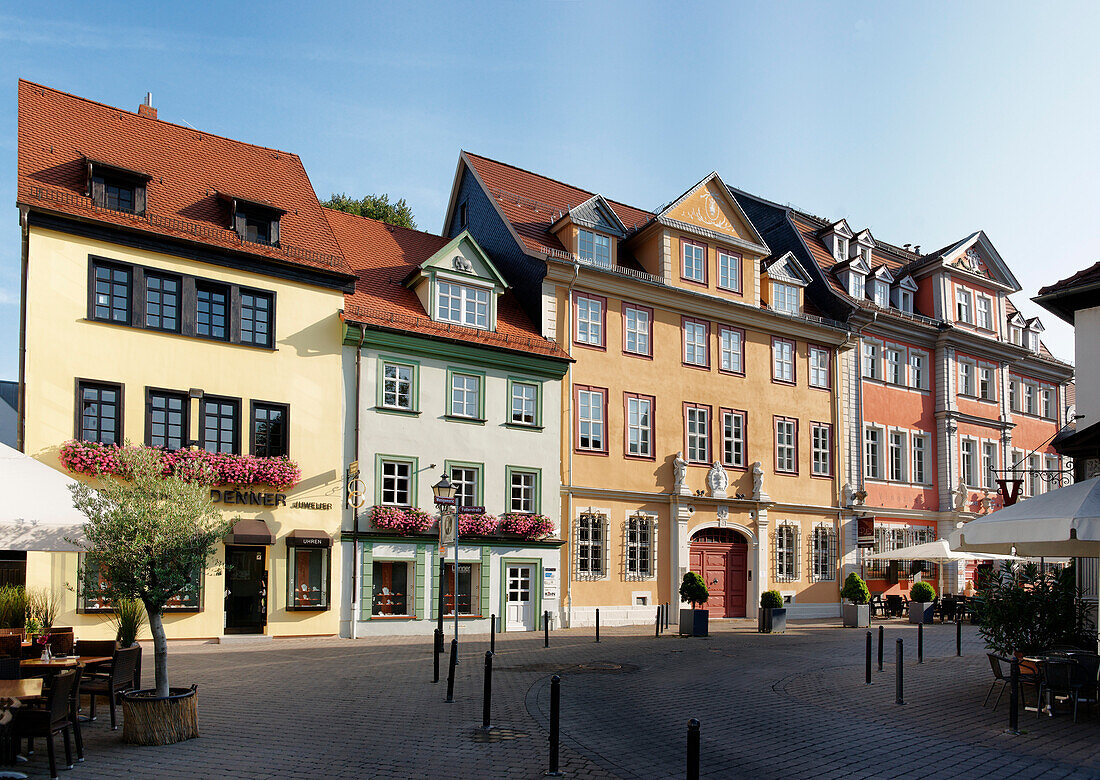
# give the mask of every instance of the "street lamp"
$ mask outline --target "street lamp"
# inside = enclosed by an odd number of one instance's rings
[[[435,501],[440,513],[440,553],[438,623],[437,627],[438,635],[437,641],[440,651],[442,650],[445,589],[445,565],[444,554],[446,538],[445,520],[450,506],[453,526],[455,594],[453,593],[455,625],[455,638],[457,642],[458,634],[457,584],[458,580],[458,540],[457,517],[454,512],[456,487],[444,473],[439,481],[432,487]]]

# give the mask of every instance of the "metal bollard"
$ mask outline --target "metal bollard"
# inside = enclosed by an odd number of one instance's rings
[[[600,608],[596,606],[596,641],[599,642],[600,640]]]
[[[918,623],[918,663],[923,664],[923,650],[924,646],[923,631],[923,623]]]
[[[957,617],[956,620],[956,655],[960,657],[962,656],[962,624],[961,619]]]
[[[495,654],[495,647],[496,625],[496,615],[492,613],[491,617],[490,636],[490,651]]]
[[[550,776],[558,776],[562,774],[559,769],[559,728],[560,706],[560,678],[557,674],[551,678],[550,718],[549,741],[550,745],[549,764],[549,770],[546,774]]]
[[[1014,658],[1011,663],[1010,682],[1010,691],[1009,714],[1010,720],[1008,733],[1013,734],[1019,734],[1018,724],[1019,706],[1019,660]],[[1037,708],[1041,713],[1041,701],[1037,701]]]
[[[687,780],[698,780],[700,771],[700,722],[696,719],[690,719],[688,725],[687,758]]]
[[[899,637],[896,641],[896,704],[900,705],[904,705],[903,690],[903,640]]]
[[[659,638],[662,622],[662,607],[658,605],[656,613],[655,634],[655,638]]]
[[[545,610],[543,618],[544,626],[544,648],[549,648],[549,624],[550,612]]]
[[[487,730],[490,726],[490,715],[492,692],[492,678],[493,654],[490,650],[485,652],[485,665],[483,695],[483,717],[482,728]]]
[[[433,639],[433,650],[434,662],[433,683],[439,683],[441,644],[439,630],[435,628],[435,633]]]
[[[872,633],[869,629],[866,633],[866,663],[865,682],[869,685],[872,681]]]
[[[452,639],[450,649],[450,662],[447,689],[447,694],[446,703],[454,703],[454,691],[455,671],[457,663],[457,639]]]
[[[877,655],[878,665],[878,671],[883,672],[883,656],[884,634],[884,627],[880,624],[878,632],[878,651]]]

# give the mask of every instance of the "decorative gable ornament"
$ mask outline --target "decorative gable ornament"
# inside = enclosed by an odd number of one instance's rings
[[[719,461],[715,461],[709,470],[707,478],[707,484],[713,498],[726,498],[729,481],[728,475],[721,463]]]
[[[981,259],[980,255],[975,248],[971,247],[966,252],[964,256],[961,260],[961,264],[969,270],[975,273],[981,273]]]
[[[466,258],[460,255],[455,255],[452,260],[452,266],[454,270],[465,273],[474,273],[474,268],[472,263]]]
[[[899,289],[915,292],[919,289],[911,275],[906,274],[897,282]]]

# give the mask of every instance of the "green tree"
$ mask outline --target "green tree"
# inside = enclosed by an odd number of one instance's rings
[[[338,194],[334,193],[327,201],[322,201],[321,205],[328,208],[378,220],[397,226],[413,229],[417,228],[411,209],[403,197],[391,204],[388,194],[374,195],[368,195],[360,199],[353,198],[343,193]]]
[[[708,589],[704,581],[700,575],[694,572],[688,571],[685,574],[679,590],[682,602],[690,602],[694,609],[696,604],[704,604],[708,601],[709,595]]]
[[[190,585],[195,571],[204,572],[219,539],[228,531],[229,523],[210,502],[209,487],[214,475],[208,471],[193,471],[189,474],[164,476],[160,452],[145,448],[123,447],[119,452],[125,477],[101,475],[95,489],[83,483],[71,486],[74,506],[86,516],[83,539],[70,540],[85,551],[84,568],[79,575],[83,582],[99,579],[98,594],[117,604],[126,598],[140,600],[147,614],[154,645],[156,696],[168,696],[167,643],[163,623],[163,607]],[[89,578],[89,566],[103,578]]]

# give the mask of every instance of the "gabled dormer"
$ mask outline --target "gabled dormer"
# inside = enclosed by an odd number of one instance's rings
[[[863,300],[866,296],[866,279],[871,270],[858,256],[839,263],[834,266],[833,271],[839,279],[845,290],[850,296],[858,300]]]
[[[1008,334],[1010,343],[1020,346],[1024,346],[1025,342],[1024,332],[1027,327],[1027,321],[1019,311],[1014,311],[1008,318]]]
[[[625,237],[627,230],[606,199],[597,194],[560,215],[550,227],[550,231],[556,235],[565,247],[570,248],[582,263],[604,268],[612,268],[616,263],[618,241]]]
[[[762,275],[762,296],[765,303],[773,310],[794,315],[801,314],[803,310],[804,289],[811,283],[811,278],[792,253],[788,252],[767,264],[766,268]]]
[[[92,199],[93,205],[104,209],[139,215],[144,215],[146,210],[146,184],[153,178],[149,174],[104,162],[85,156],[83,160],[86,172],[86,196]]]
[[[890,301],[890,286],[894,283],[895,278],[887,266],[883,264],[873,269],[869,275],[867,282],[867,296],[878,306],[888,309]]]
[[[230,217],[230,228],[236,232],[241,241],[279,247],[281,217],[287,212],[269,202],[251,199],[219,191],[217,196],[228,205]]]
[[[944,249],[926,256],[921,260],[919,270],[915,272],[920,276],[927,273],[927,269],[937,265],[948,270],[960,281],[967,280],[978,282],[984,286],[993,286],[1010,293],[1019,291],[1021,286],[990,240],[983,231],[977,231],[966,238]]]
[[[845,220],[841,219],[823,230],[821,236],[823,241],[835,260],[839,262],[845,262],[850,258],[849,249],[853,234]]]
[[[864,229],[854,236],[850,244],[849,252],[850,256],[858,255],[866,266],[872,266],[872,252],[876,245],[869,229]]]
[[[914,313],[914,303],[915,295],[918,289],[917,284],[910,275],[907,274],[897,281],[892,290],[891,295],[891,300],[894,306],[900,311],[911,314]]]
[[[1037,354],[1040,350],[1040,335],[1045,329],[1038,317],[1034,317],[1026,321],[1024,332],[1024,345],[1032,352]]]
[[[497,320],[497,300],[508,287],[507,283],[468,231],[464,231],[422,263],[405,278],[404,284],[415,292],[425,310],[434,321],[495,332]]]

